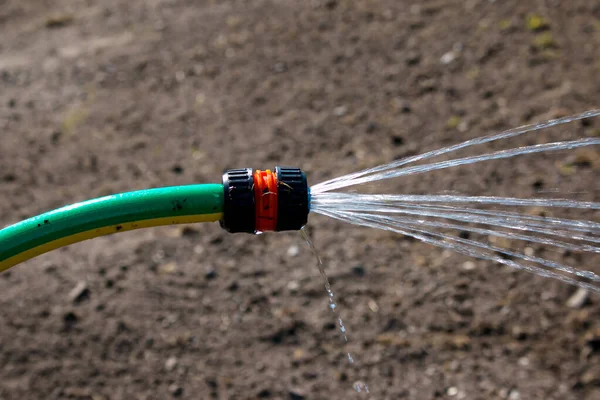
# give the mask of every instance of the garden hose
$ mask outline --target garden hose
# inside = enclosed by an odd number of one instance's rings
[[[90,200],[60,208],[28,219],[0,230],[0,272],[32,258],[55,249],[96,237],[143,228],[174,224],[220,221],[222,227],[229,232],[257,233],[271,231],[297,230],[306,224],[309,210],[309,192],[305,174],[298,168],[276,167],[274,172],[248,169],[236,169],[227,171],[223,176],[223,184],[204,184],[159,188],[123,193]]]

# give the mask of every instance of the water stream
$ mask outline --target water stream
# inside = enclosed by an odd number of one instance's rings
[[[317,261],[317,266],[322,277],[327,294],[328,295],[329,307],[335,315],[340,331],[345,343],[348,343],[348,334],[342,319],[328,278],[325,271],[324,264],[317,250],[305,229],[303,227],[300,231],[302,237],[315,256]],[[358,392],[364,392],[369,393],[369,388],[367,384],[360,381],[354,383],[354,389]],[[356,364],[355,359],[350,352],[347,352],[347,359],[350,364]]]
[[[572,150],[591,146],[600,147],[600,138],[594,137],[517,147],[452,159],[416,165],[407,165],[458,151],[465,148],[495,141],[504,140],[528,133],[539,134],[541,130],[579,120],[600,116],[600,110],[592,110],[579,114],[485,136],[332,179],[311,187],[311,211],[352,224],[390,231],[415,238],[427,243],[473,257],[491,261],[561,281],[600,293],[600,273],[565,264],[563,260],[558,261],[558,256],[577,253],[581,263],[596,267],[600,262],[600,201],[581,201],[559,198],[524,198],[451,194],[370,194],[342,192],[338,190],[368,183],[466,165],[543,153]],[[588,219],[564,218],[553,214],[577,211]],[[551,210],[538,216],[532,210],[537,208]],[[510,242],[511,246],[499,246],[502,240]],[[590,187],[591,193],[597,189]]]

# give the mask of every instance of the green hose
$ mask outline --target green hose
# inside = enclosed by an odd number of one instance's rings
[[[39,215],[0,230],[0,272],[27,260],[60,247],[100,236],[147,227],[175,224],[218,221],[223,217],[223,184],[202,184],[196,185],[169,187],[137,191],[113,195],[78,203]]]

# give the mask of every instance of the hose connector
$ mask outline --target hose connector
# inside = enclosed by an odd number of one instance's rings
[[[239,232],[258,233],[269,231],[282,231],[299,230],[307,223],[309,210],[309,190],[305,173],[301,169],[277,166],[274,171],[269,170],[235,169],[227,171],[223,176],[224,198],[224,215],[221,225],[227,231],[233,233]]]
[[[221,226],[229,232],[234,233],[240,232],[253,233],[255,232],[254,180],[252,168],[245,168],[243,169],[232,169],[224,173],[223,178],[224,197],[223,214],[223,218],[220,222]]]

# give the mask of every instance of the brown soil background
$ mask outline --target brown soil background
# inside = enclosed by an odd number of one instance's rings
[[[600,3],[591,0],[543,1],[254,0],[250,1],[130,0],[0,0],[0,226],[59,206],[111,193],[169,185],[219,181],[223,169],[237,167],[267,168],[279,163],[303,167],[312,183],[405,156],[529,122],[587,110],[600,105]],[[308,225],[324,258],[351,339],[346,347],[341,341],[313,258],[296,234],[228,235],[216,225],[151,229],[101,238],[49,253],[0,275],[0,400],[13,399],[320,399],[367,398],[351,389],[356,380],[368,382],[374,399],[600,399],[600,300],[593,295],[579,309],[566,306],[574,287],[477,260],[472,271],[462,267],[470,259],[390,234],[341,224],[315,215]],[[599,201],[597,170],[585,165],[569,176],[555,166],[566,154],[443,171],[382,185],[388,192],[437,193],[452,189],[461,193],[534,196],[539,186],[587,192],[574,198]],[[516,146],[549,139],[599,134],[600,120],[592,120],[510,142]],[[83,300],[74,302],[68,293],[82,281],[88,288]],[[565,254],[559,260],[593,269],[586,258]],[[536,32],[526,19],[533,13],[549,24]],[[446,65],[439,60],[451,50],[457,57]],[[358,359],[355,367],[347,364],[346,350]]]

